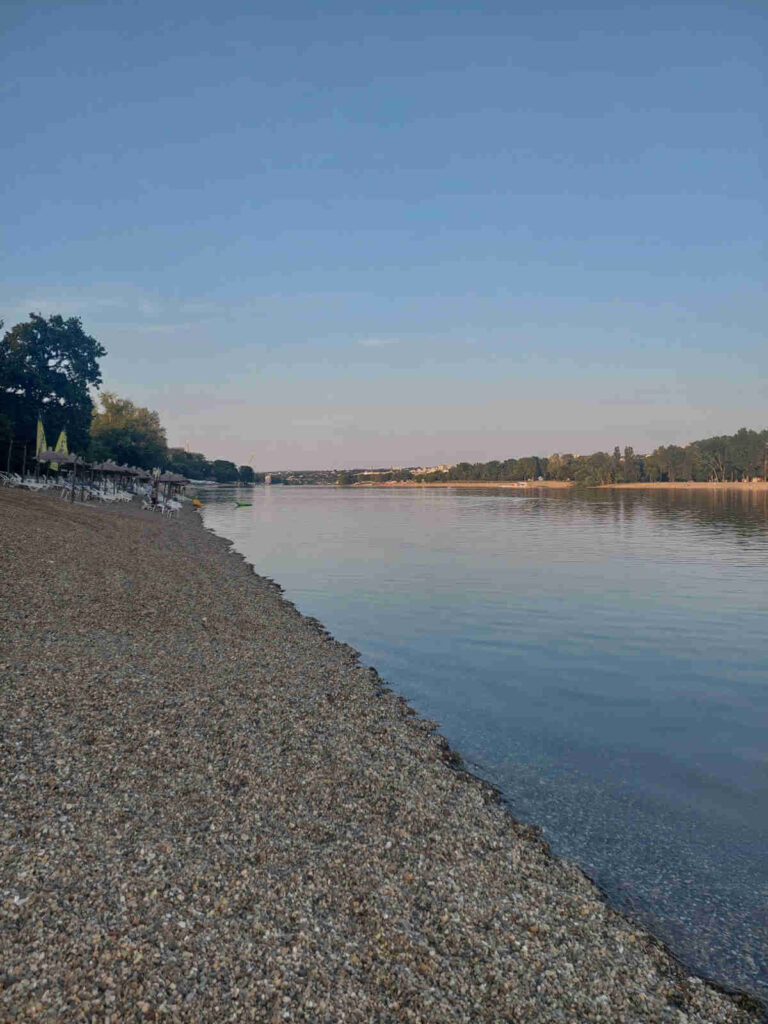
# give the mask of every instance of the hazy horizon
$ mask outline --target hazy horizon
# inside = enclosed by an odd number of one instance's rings
[[[768,424],[765,135],[767,10],[755,3],[652,3],[646,6],[485,2],[471,10],[397,2],[367,9],[332,0],[321,11],[306,2],[255,9],[240,0],[212,7],[198,2],[111,4],[10,0],[0,13],[4,55],[4,236],[0,314],[7,328],[34,313],[76,315],[105,346],[104,387],[159,412],[171,444],[263,468],[301,469],[433,464],[634,446],[637,451]]]

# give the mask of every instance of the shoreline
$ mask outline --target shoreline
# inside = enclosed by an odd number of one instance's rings
[[[574,483],[566,481],[540,481],[536,482],[520,481],[456,481],[434,482],[402,481],[389,481],[391,482],[363,483],[356,483],[348,486],[356,488],[459,488],[463,489],[482,488],[507,489],[548,489],[559,490],[572,488]]]
[[[4,975],[0,1003],[15,1019],[82,1019],[134,1013],[137,1019],[369,1021],[675,1021],[747,1022],[761,1019],[756,1002],[691,978],[659,941],[610,906],[581,870],[552,856],[539,828],[516,822],[492,786],[468,772],[443,737],[316,620],[302,616],[274,582],[263,577],[187,508],[177,523],[128,507],[63,506],[44,497],[0,492],[7,579],[21,594],[3,617],[2,693],[12,759],[5,796],[10,832],[3,835],[3,888],[14,893],[3,934]]]
[[[754,491],[759,492],[768,492],[768,483],[763,481],[755,482],[713,482],[685,481],[683,482],[655,482],[621,483],[601,485],[600,489],[659,490],[709,490],[717,492],[727,491],[740,492]]]
[[[573,481],[535,481],[531,482],[501,481],[473,481],[433,482],[425,483],[414,481],[392,481],[380,483],[356,483],[348,486],[356,488],[449,488],[474,489],[559,490],[584,489],[591,490],[619,489],[634,490],[701,490],[745,492],[749,491],[768,492],[768,483],[763,481],[755,482],[656,482],[618,483],[587,486],[583,488]]]

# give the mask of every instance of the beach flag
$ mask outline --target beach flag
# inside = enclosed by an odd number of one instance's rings
[[[64,454],[68,454],[67,439],[66,430],[62,430],[57,441],[54,451],[63,453]],[[58,462],[50,464],[52,470],[58,470],[59,466]]]
[[[41,452],[47,449],[47,445],[42,420],[38,418],[37,428],[36,449],[36,458],[39,457]]]

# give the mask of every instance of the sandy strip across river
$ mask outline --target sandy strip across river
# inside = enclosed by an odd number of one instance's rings
[[[606,905],[592,883],[575,867],[552,857],[537,828],[516,823],[490,788],[462,770],[440,736],[314,621],[306,618],[186,509],[178,522],[133,507],[72,506],[49,498],[4,490],[0,492],[2,591],[0,598],[1,803],[0,832],[0,1021],[16,1021],[363,1022],[626,1022],[746,1022],[760,1019],[755,1004],[725,995],[681,970],[658,942]]]

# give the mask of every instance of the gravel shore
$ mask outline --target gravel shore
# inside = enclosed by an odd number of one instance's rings
[[[762,1019],[756,1004],[724,994],[682,971],[658,942],[607,906],[592,883],[574,866],[552,857],[537,828],[516,823],[487,786],[463,771],[441,737],[315,622],[306,618],[185,509],[177,522],[131,507],[72,506],[40,496],[0,492],[0,755],[2,759],[0,815],[0,1021],[243,1021],[382,1022],[608,1022],[626,1024],[753,1022]]]

